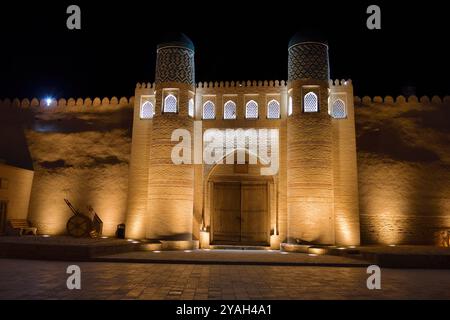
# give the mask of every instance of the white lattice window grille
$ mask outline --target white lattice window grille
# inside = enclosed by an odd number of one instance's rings
[[[246,119],[258,119],[259,115],[258,104],[254,101],[252,100],[248,102],[246,106]]]
[[[228,101],[224,106],[224,119],[227,120],[233,120],[237,119],[237,111],[236,104],[232,101]]]
[[[177,99],[174,95],[170,94],[165,98],[164,103],[164,113],[177,113],[178,111],[178,103]]]
[[[291,116],[293,113],[293,100],[291,96],[290,96],[288,100],[288,116]]]
[[[215,106],[213,102],[209,101],[208,101],[204,104],[203,109],[203,119],[206,120],[214,120],[216,117]]]
[[[274,100],[273,100],[268,103],[268,116],[267,114],[268,119],[280,119],[281,115],[280,109],[280,105],[278,101]]]
[[[315,113],[319,112],[318,96],[315,93],[311,92],[304,96],[304,103],[303,101],[304,111],[306,113]]]
[[[140,112],[140,118],[144,120],[153,119],[155,112],[153,103],[149,101],[147,101],[142,104]]]
[[[192,99],[190,99],[188,103],[188,113],[189,117],[194,118],[195,113],[195,109],[194,100]]]
[[[339,99],[335,101],[332,106],[332,117],[336,119],[343,119],[347,118],[346,107],[344,101],[340,99]]]

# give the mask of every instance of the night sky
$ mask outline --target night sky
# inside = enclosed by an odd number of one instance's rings
[[[290,37],[298,31],[308,33],[316,31],[329,40],[332,78],[353,79],[356,95],[397,95],[415,91],[406,87],[414,87],[417,95],[450,95],[449,31],[447,26],[450,14],[445,8],[445,1],[420,3],[409,1],[372,2],[364,1],[313,1],[312,5],[304,1],[274,1],[272,6],[265,6],[262,1],[233,1],[182,1],[162,1],[155,7],[155,1],[127,1],[122,4],[97,1],[53,2],[0,4],[0,97],[59,97],[133,96],[136,82],[154,81],[155,53],[156,45],[165,31],[182,31],[192,39],[196,47],[196,81],[283,80],[287,79],[287,48]],[[379,4],[382,10],[382,31],[369,31],[366,26],[366,10],[369,4]],[[82,11],[82,31],[69,31],[66,27],[66,7],[71,4],[78,4]]]

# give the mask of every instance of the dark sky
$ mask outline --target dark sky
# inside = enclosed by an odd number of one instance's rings
[[[329,40],[332,78],[351,78],[354,82],[356,95],[400,95],[406,86],[416,87],[418,95],[450,94],[449,34],[448,23],[450,12],[445,9],[444,1],[415,2],[411,1],[291,1],[279,0],[268,6],[262,1],[158,1],[130,1],[119,3],[95,1],[17,2],[7,5],[2,1],[0,8],[0,97],[42,97],[49,95],[60,97],[133,96],[136,81],[154,81],[155,47],[163,31],[183,31],[194,41],[196,48],[197,81],[246,80],[274,80],[287,78],[287,45],[293,33],[317,31]],[[71,4],[79,4],[82,11],[82,31],[69,31],[66,27],[66,7]],[[370,31],[366,28],[367,6],[375,3],[382,7],[382,31]]]

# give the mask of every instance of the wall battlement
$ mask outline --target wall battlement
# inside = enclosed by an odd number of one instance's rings
[[[399,106],[407,104],[412,105],[416,104],[427,105],[450,105],[450,96],[446,96],[442,98],[438,96],[431,96],[433,97],[424,96],[419,99],[417,96],[411,96],[407,98],[401,95],[395,98],[391,96],[382,97],[380,96],[371,97],[367,96],[362,97],[355,96],[354,100],[356,106],[367,106],[375,104],[382,104],[386,105]]]
[[[329,86],[332,87],[346,87],[351,88],[353,84],[351,79],[346,80],[344,79],[341,80],[337,79],[335,80],[329,80]]]
[[[52,100],[51,105],[47,105],[46,99],[20,99],[16,98],[12,99],[7,98],[0,101],[0,108],[8,108],[31,109],[40,112],[101,112],[112,111],[125,108],[134,108],[134,97],[129,98],[125,97],[119,98],[115,97],[109,98],[102,98],[97,97],[93,99],[89,98],[75,98]],[[450,96],[441,97],[437,96],[423,96],[419,98],[415,96],[406,97],[401,95],[395,98],[391,96],[382,97],[380,96],[371,97],[367,96],[362,97],[354,96],[355,107],[360,107],[381,104],[391,106],[412,105],[418,104],[425,105],[450,105]],[[200,82],[195,86],[199,89],[208,88],[274,88],[287,88],[287,81],[262,81]],[[329,80],[330,89],[345,90],[353,88],[352,80]],[[137,83],[136,90],[156,89],[155,83]]]
[[[102,99],[97,97],[93,99],[89,98],[80,98],[76,99],[72,98],[66,99],[62,98],[57,100],[53,99],[49,105],[47,99],[39,99],[35,98],[31,99],[8,99],[0,100],[0,108],[8,108],[31,109],[40,112],[98,112],[111,111],[126,108],[132,108],[134,105],[134,97],[127,98],[125,97],[120,98],[115,97],[109,98],[106,97]]]
[[[136,87],[137,91],[139,89],[156,89],[156,84],[154,83],[147,82],[149,83],[137,83]]]
[[[245,87],[252,88],[250,87],[265,88],[284,88],[288,86],[288,82],[284,80],[272,80],[258,81],[255,80],[251,81],[232,81],[198,82],[196,86],[198,88],[240,88]],[[342,79],[343,80],[336,79],[338,80],[329,80],[330,87],[336,87],[340,86],[345,87],[352,87],[352,80],[348,80]],[[155,83],[149,83],[137,83],[136,89],[155,89],[156,87]]]
[[[258,81],[252,80],[254,81],[234,81],[228,82],[230,81],[210,82],[201,82],[197,83],[197,88],[239,88],[246,87],[250,88],[252,87],[263,88],[267,87],[274,88],[283,88],[287,86],[287,82],[283,80],[267,81],[268,80],[262,81]]]

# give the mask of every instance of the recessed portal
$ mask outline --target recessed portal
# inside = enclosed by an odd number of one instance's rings
[[[213,184],[212,215],[212,243],[216,245],[234,245],[265,246],[269,245],[270,239],[268,183],[265,181],[240,181],[236,182],[216,182]]]

